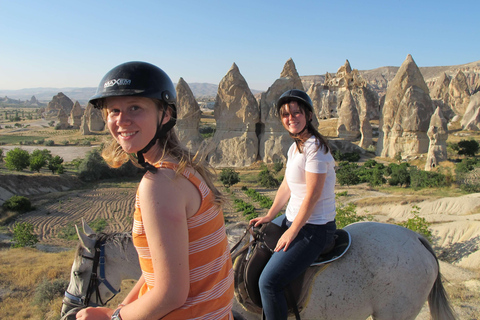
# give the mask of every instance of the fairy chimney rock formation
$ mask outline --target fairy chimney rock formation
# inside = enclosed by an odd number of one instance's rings
[[[480,91],[470,97],[470,101],[461,122],[462,128],[465,130],[480,131]]]
[[[199,106],[190,87],[183,78],[180,78],[176,86],[177,100],[177,119],[176,132],[179,139],[182,144],[188,148],[191,152],[195,153],[201,145],[204,140],[199,132],[199,125],[201,117],[201,111]]]
[[[62,107],[58,112],[57,117],[59,122],[58,124],[61,129],[67,129],[69,125],[68,122],[68,116],[64,109]]]
[[[444,72],[438,79],[435,84],[430,93],[431,98],[434,99],[438,99],[446,101],[447,99],[449,87],[451,81],[449,76]]]
[[[82,116],[83,116],[84,111],[78,101],[76,101],[70,113],[70,124],[72,127],[76,129],[80,128]]]
[[[88,122],[89,118],[88,119],[86,111],[82,117],[81,116],[80,133],[83,135],[90,135],[91,133],[88,126]]]
[[[449,104],[449,88],[451,80],[450,78],[446,73],[442,73],[442,75],[438,79],[433,87],[430,92],[430,95],[435,106],[441,108],[443,114],[447,121],[451,119],[455,116],[455,112],[454,112]]]
[[[378,105],[378,96],[367,84],[357,69],[352,69],[348,59],[345,64],[338,69],[337,73],[333,76],[330,74],[326,74],[324,84],[316,83],[311,85],[307,92],[312,100],[316,116],[320,119],[326,119],[339,117],[339,108],[348,90],[356,103],[358,114],[362,120],[365,115],[370,119],[378,119],[379,115]]]
[[[446,143],[448,136],[447,121],[444,117],[440,108],[438,106],[431,118],[427,134],[430,140],[426,163],[425,166],[425,170],[429,171],[433,169],[437,166],[439,162],[447,160],[447,143]]]
[[[470,100],[470,92],[466,77],[464,73],[460,70],[456,75],[451,81],[448,89],[449,99],[449,103],[453,111],[457,115],[462,118],[464,115]]]
[[[56,118],[60,109],[63,109],[66,113],[67,115],[70,114],[72,108],[74,104],[73,101],[61,92],[60,92],[51,99],[53,100],[50,101],[45,109],[45,118],[48,119],[53,120],[57,120],[54,118]]]
[[[92,104],[88,103],[83,116],[81,120],[85,122],[85,124],[83,125],[82,124],[80,130],[85,133],[82,134],[89,134],[93,131],[103,131],[105,127],[105,123],[102,116],[102,112],[98,109],[93,106]],[[87,130],[83,127],[84,125],[88,126],[88,130]]]
[[[349,89],[347,90],[340,106],[338,122],[337,123],[337,131],[338,137],[347,140],[351,141],[355,140],[359,137],[360,133],[360,121],[359,116],[356,104]]]
[[[266,163],[272,163],[276,161],[286,162],[286,153],[292,141],[288,133],[283,127],[276,110],[276,102],[281,95],[288,90],[295,89],[304,90],[302,82],[292,59],[289,59],[285,64],[280,76],[266,92],[262,93],[260,101],[260,110],[261,118],[259,140],[259,157]]]
[[[372,130],[373,132],[372,127],[367,117],[364,117],[362,121],[361,119],[360,131],[361,135],[361,139],[359,145],[360,148],[366,149],[372,145],[373,143],[372,137],[373,135]]]
[[[377,144],[377,155],[383,157],[394,158],[396,154],[400,152],[403,157],[421,154],[428,152],[429,140],[427,133],[429,126],[430,119],[434,111],[432,101],[429,95],[429,90],[419,69],[410,54],[402,64],[387,90],[384,104],[382,109],[379,128],[380,132],[379,138]]]
[[[257,160],[258,154],[258,139],[256,133],[256,125],[259,121],[259,106],[246,81],[240,72],[235,62],[219,84],[214,109],[214,115],[216,122],[216,131],[212,140],[212,144],[213,150],[209,152],[208,157],[209,161],[213,166],[222,167],[242,167],[251,165]]]

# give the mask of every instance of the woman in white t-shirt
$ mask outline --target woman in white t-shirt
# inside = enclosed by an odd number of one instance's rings
[[[285,176],[278,190],[273,204],[266,216],[253,219],[249,222],[256,226],[272,221],[288,228],[278,241],[274,253],[260,276],[259,284],[264,313],[267,320],[287,319],[287,304],[284,293],[285,287],[304,271],[318,256],[325,248],[333,243],[336,228],[335,221],[336,212],[334,187],[336,178],[334,167],[335,163],[326,140],[312,125],[313,107],[311,99],[304,91],[293,89],[282,94],[277,103],[277,110],[283,125],[294,141],[288,151],[288,155]],[[284,215],[274,219],[288,201],[288,204]]]

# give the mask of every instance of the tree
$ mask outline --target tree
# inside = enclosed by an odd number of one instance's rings
[[[21,222],[14,225],[13,233],[12,242],[14,242],[13,247],[17,248],[22,247],[34,247],[37,242],[39,241],[37,236],[33,232],[33,225],[29,223],[25,222]]]
[[[12,170],[21,171],[29,166],[30,155],[29,154],[26,150],[23,150],[17,147],[7,152],[5,159],[5,165],[8,169]]]
[[[458,154],[461,155],[471,156],[473,157],[478,152],[480,148],[479,144],[476,140],[472,139],[470,140],[461,140],[458,144]]]
[[[30,158],[30,170],[39,172],[41,168],[45,166],[47,163],[47,162],[44,156],[40,155],[33,157]]]
[[[63,173],[63,167],[62,164],[64,160],[64,159],[57,155],[57,156],[50,158],[48,162],[48,169],[52,171],[52,173],[56,173],[55,172],[59,173]],[[62,171],[62,172],[58,172],[61,171]]]
[[[223,168],[221,172],[219,178],[223,185],[227,187],[229,187],[239,182],[240,182],[240,180],[239,173],[234,170],[235,169],[229,168]]]
[[[100,150],[94,149],[88,153],[84,159],[81,163],[79,167],[79,178],[84,181],[96,181],[102,179],[111,178],[112,176],[110,169],[100,154]]]
[[[3,162],[4,155],[3,154],[3,149],[0,148],[0,162]]]
[[[357,172],[358,168],[358,165],[354,163],[345,162],[341,162],[338,169],[336,173],[336,176],[337,180],[340,185],[345,185],[349,186],[351,185],[355,185],[361,182],[360,178]]]

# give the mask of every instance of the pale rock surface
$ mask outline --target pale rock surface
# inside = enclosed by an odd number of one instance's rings
[[[87,116],[86,112],[85,112],[81,119],[80,132],[83,135],[90,135],[91,133],[89,129],[88,122],[89,118]]]
[[[372,128],[372,127],[367,117],[364,117],[362,121],[360,126],[361,138],[359,145],[360,148],[366,149],[373,144],[372,135],[373,137]]]
[[[437,107],[434,114],[432,116],[430,122],[429,129],[427,133],[430,141],[425,168],[426,171],[429,171],[433,169],[437,166],[439,162],[447,160],[447,144],[448,134],[447,121],[444,117],[440,107]]]
[[[62,107],[58,112],[57,116],[59,123],[58,123],[61,129],[67,129],[69,125],[68,122],[68,116],[64,109]]]
[[[403,157],[422,154],[428,152],[429,140],[427,135],[430,119],[434,111],[433,104],[429,95],[429,90],[418,68],[411,55],[408,55],[406,59],[402,64],[387,90],[385,101],[382,109],[379,128],[380,132],[376,152],[378,156],[392,158],[400,152]]]
[[[480,91],[470,97],[470,101],[468,105],[464,115],[461,121],[461,124],[464,130],[480,131],[480,116],[479,112],[480,106]]]
[[[352,141],[357,139],[360,134],[360,120],[356,104],[349,89],[347,90],[342,101],[340,105],[339,118],[337,124],[337,131],[338,137],[343,139]]]
[[[251,165],[257,160],[258,154],[258,139],[256,133],[256,125],[259,121],[259,108],[258,103],[240,72],[235,62],[219,84],[214,110],[214,115],[216,122],[216,132],[211,142],[213,150],[208,153],[208,160],[213,166],[220,167],[242,167]]]
[[[177,98],[177,123],[175,127],[176,132],[179,139],[182,144],[193,153],[196,153],[201,146],[203,141],[203,138],[199,132],[199,127],[201,116],[201,111],[199,106],[190,87],[183,78],[180,78],[176,86]]]
[[[52,99],[48,104],[46,108],[44,113],[45,119],[52,120],[57,120],[57,116],[60,109],[64,109],[64,111],[68,114],[70,113],[72,108],[74,104],[73,101],[64,94],[60,92],[52,98]]]
[[[103,131],[105,128],[105,123],[103,119],[101,111],[95,108],[92,104],[88,103],[83,116],[85,122],[88,127],[88,131],[89,133],[85,133],[85,134],[89,134],[92,131]],[[85,128],[81,129],[81,131],[86,132]]]
[[[286,162],[286,154],[293,141],[283,126],[276,110],[276,102],[281,95],[288,90],[295,89],[304,90],[303,85],[297,71],[293,60],[289,59],[285,64],[280,76],[266,92],[262,93],[260,101],[260,119],[262,128],[259,137],[259,158],[266,163],[272,163],[276,161]],[[316,121],[315,116],[313,121]]]
[[[440,107],[445,118],[448,120],[452,119],[456,115],[449,104],[449,88],[451,80],[449,76],[445,73],[444,71],[435,83],[430,92],[430,95],[435,106],[436,107]]]
[[[80,128],[82,116],[83,116],[84,111],[79,102],[77,101],[76,101],[70,113],[70,118],[69,116],[71,126],[76,129]]]
[[[361,119],[365,114],[370,119],[378,119],[379,114],[378,107],[378,98],[376,94],[361,76],[357,69],[352,69],[348,59],[345,64],[339,68],[335,76],[328,73],[326,74],[324,83],[315,83],[311,84],[307,92],[312,99],[315,112],[318,119],[326,119],[338,117],[339,108],[348,90],[353,97]]]
[[[460,70],[452,80],[450,83],[448,92],[449,96],[449,103],[451,107],[455,114],[461,117],[464,115],[470,100],[470,92],[469,87],[467,83],[467,79],[464,73]]]

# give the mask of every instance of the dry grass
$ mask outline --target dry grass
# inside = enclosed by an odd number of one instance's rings
[[[71,267],[73,260],[73,251],[54,253],[48,253],[39,251],[35,249],[23,248],[16,249],[4,249],[0,250],[0,299],[1,303],[0,308],[0,319],[58,319],[60,313],[62,297],[57,298],[46,307],[47,313],[43,312],[40,307],[32,303],[36,287],[44,280],[64,279],[68,280]]]

